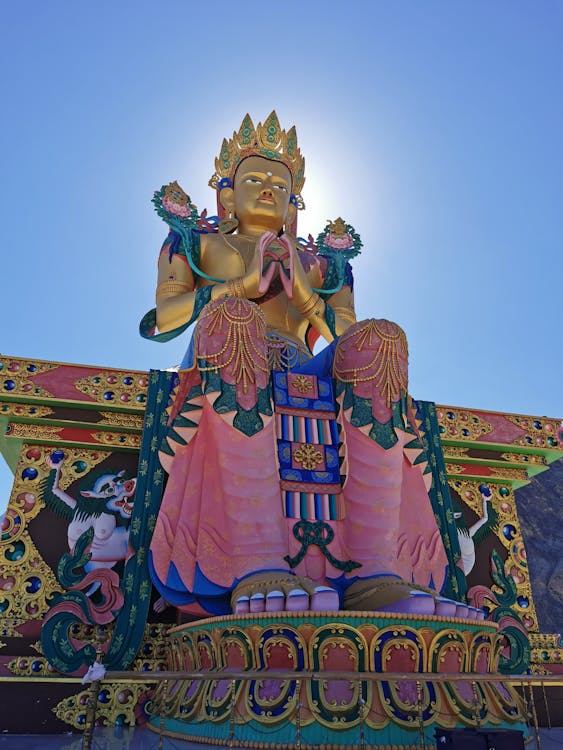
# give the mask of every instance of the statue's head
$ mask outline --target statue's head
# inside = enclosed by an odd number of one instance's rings
[[[252,219],[277,232],[284,224],[296,231],[296,211],[305,207],[300,193],[304,183],[304,160],[298,148],[295,126],[287,132],[281,129],[275,110],[266,120],[264,124],[260,123],[255,128],[249,115],[245,116],[238,132],[233,133],[232,139],[223,141],[220,154],[215,161],[215,173],[208,184],[218,191],[218,209],[221,217],[229,213],[244,222]]]

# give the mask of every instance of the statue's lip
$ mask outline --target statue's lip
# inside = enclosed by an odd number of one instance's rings
[[[275,204],[275,200],[273,197],[269,197],[264,196],[257,198],[258,202],[260,202],[274,204]]]

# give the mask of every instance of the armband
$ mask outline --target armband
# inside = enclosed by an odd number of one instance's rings
[[[164,295],[175,295],[184,293],[192,290],[191,286],[187,283],[174,280],[167,280],[158,285],[156,291],[156,298],[157,304],[160,297]]]

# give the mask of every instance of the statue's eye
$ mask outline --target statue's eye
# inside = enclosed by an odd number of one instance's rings
[[[288,192],[288,188],[286,186],[279,184],[274,184],[273,187],[284,192]]]
[[[261,182],[262,181],[258,178],[254,177],[250,177],[246,179],[245,182],[255,184],[260,184]]]

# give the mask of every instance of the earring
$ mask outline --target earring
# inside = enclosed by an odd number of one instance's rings
[[[218,231],[222,234],[230,234],[234,232],[238,227],[239,222],[237,218],[229,210],[229,216],[219,221],[218,227]]]

